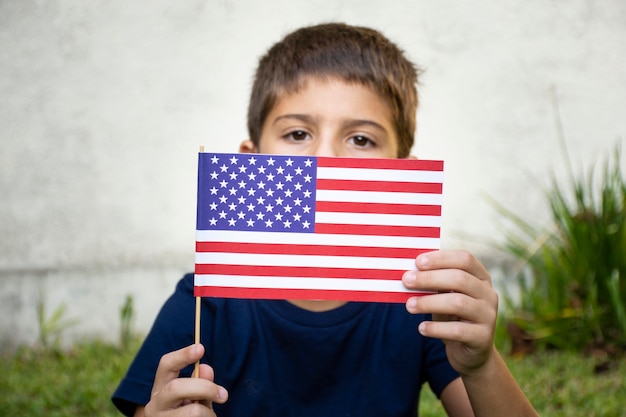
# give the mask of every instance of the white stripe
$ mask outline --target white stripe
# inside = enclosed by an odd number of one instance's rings
[[[402,170],[390,169],[361,168],[317,167],[317,179],[359,180],[404,182],[443,183],[444,178],[443,171]]]
[[[397,214],[363,213],[328,212],[316,211],[315,223],[347,224],[358,225],[380,225],[387,226],[436,227],[441,227],[441,217],[437,216],[425,216]]]
[[[377,258],[346,256],[335,256],[284,254],[246,254],[222,252],[196,252],[195,263],[200,264],[263,266],[298,267],[325,268],[375,269],[383,269],[403,271],[414,269],[416,268],[414,259],[391,258]]]
[[[403,204],[416,204],[441,205],[443,199],[442,194],[419,193],[397,192],[363,191],[341,190],[330,190],[318,189],[316,192],[316,201],[323,201],[349,202],[366,203],[380,203]]]
[[[327,290],[362,291],[375,291],[409,293],[416,292],[408,289],[402,284],[401,280],[353,279],[327,278],[316,278],[257,276],[223,275],[204,275],[196,274],[194,286],[212,286],[246,288],[262,288]]]
[[[330,245],[364,247],[406,248],[413,249],[440,249],[440,238],[429,238],[394,236],[374,236],[352,235],[278,232],[235,231],[225,230],[196,230],[196,241],[201,242],[255,243],[291,244],[310,245],[318,245],[323,246]]]

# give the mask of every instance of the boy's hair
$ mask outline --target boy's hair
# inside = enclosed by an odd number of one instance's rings
[[[347,82],[365,85],[386,99],[392,112],[394,126],[399,140],[397,157],[403,158],[408,156],[414,141],[416,112],[418,104],[417,89],[419,69],[405,57],[402,50],[378,31],[368,28],[348,25],[341,23],[329,23],[299,29],[289,34],[281,41],[277,43],[261,58],[256,72],[248,109],[248,131],[252,142],[258,147],[262,128],[266,118],[280,96],[286,94],[297,92],[306,77],[313,76],[327,79],[335,77]]]

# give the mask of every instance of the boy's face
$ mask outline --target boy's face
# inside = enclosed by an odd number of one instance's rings
[[[264,123],[258,148],[249,139],[241,144],[240,151],[246,153],[255,152],[271,154],[354,157],[376,157],[395,158],[398,153],[398,139],[393,123],[392,112],[386,101],[368,87],[360,84],[350,83],[334,78],[324,80],[310,76],[297,92],[279,97]]]

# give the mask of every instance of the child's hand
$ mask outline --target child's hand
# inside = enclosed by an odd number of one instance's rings
[[[465,251],[438,251],[422,254],[416,258],[417,271],[407,271],[403,276],[403,283],[407,288],[437,291],[437,294],[410,298],[405,305],[409,313],[432,313],[434,321],[421,323],[418,330],[425,336],[442,339],[446,346],[446,352],[451,365],[460,373],[467,376],[479,373],[494,351],[493,342],[498,306],[498,296],[491,284],[490,274],[474,256]]]
[[[201,358],[204,352],[203,346],[198,344],[189,346],[167,354],[162,357],[156,373],[150,401],[143,410],[143,416],[154,417],[163,415],[172,416],[185,416],[189,415],[200,416],[215,416],[212,406],[212,402],[223,403],[229,398],[227,391],[213,382],[214,378],[213,368],[201,363],[199,371],[199,378],[179,378],[179,371],[189,365],[194,363]]]

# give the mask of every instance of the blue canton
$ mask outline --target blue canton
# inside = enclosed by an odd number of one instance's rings
[[[201,208],[204,225],[203,229],[210,230],[264,231],[283,232],[314,232],[315,212],[316,158],[308,157],[250,154],[204,154],[208,158],[205,163],[204,179],[200,193],[204,193],[206,198],[200,199],[208,205]]]

